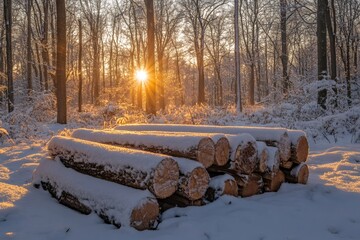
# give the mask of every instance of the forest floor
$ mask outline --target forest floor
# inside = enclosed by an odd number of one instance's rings
[[[123,228],[117,229],[113,226],[106,224],[94,214],[87,216],[78,213],[61,205],[45,191],[33,187],[31,183],[32,179],[32,173],[42,159],[47,158],[46,143],[52,134],[35,139],[0,146],[0,239],[48,240],[63,239],[152,239],[156,240],[181,239],[193,240],[222,239],[252,239],[256,240],[305,239],[360,239],[360,144],[354,144],[347,140],[339,141],[335,144],[322,141],[315,143],[310,140],[310,153],[308,161],[310,172],[310,177],[307,185],[284,183],[278,193],[267,193],[247,198],[223,197],[212,203],[202,207],[173,208],[163,214],[157,230],[139,232],[131,228]],[[59,124],[45,125],[51,132],[55,132],[62,128]]]

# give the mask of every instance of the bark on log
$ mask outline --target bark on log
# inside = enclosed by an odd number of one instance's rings
[[[247,134],[241,134],[237,135],[226,135],[229,140],[231,148],[231,154],[230,156],[231,164],[230,168],[235,170],[239,173],[246,174],[250,174],[255,171],[258,164],[257,151],[257,146],[256,141],[251,135]]]
[[[191,201],[197,200],[203,198],[209,185],[210,178],[208,173],[204,167],[199,163],[186,160],[188,159],[175,158],[175,161],[179,164],[180,176],[179,180],[178,187],[176,194],[185,198]]]
[[[263,180],[264,184],[264,191],[267,192],[277,192],[280,188],[283,182],[285,182],[285,177],[284,173],[280,170],[276,171],[278,172],[269,172],[262,175]]]
[[[71,169],[64,167],[60,162],[51,160],[45,160],[40,163],[33,176],[33,180],[34,186],[42,185],[45,190],[49,191],[51,195],[57,199],[60,203],[84,214],[89,214],[93,211],[100,216],[105,222],[110,223],[118,227],[123,226],[131,226],[138,230],[150,229],[154,227],[157,221],[159,214],[159,206],[156,200],[149,191],[133,189],[128,187],[98,179],[79,173]]]
[[[306,184],[308,180],[309,174],[309,170],[307,164],[303,163],[296,165],[290,170],[284,169],[282,169],[285,175],[286,182],[293,183],[295,183]]]
[[[64,137],[53,137],[48,144],[48,150],[53,157],[58,157],[63,164],[79,172],[99,178],[139,189],[149,189],[157,198],[165,198],[171,195],[176,191],[179,178],[179,168],[177,163],[173,159],[163,155],[136,150],[106,145],[83,140]]]
[[[141,131],[159,131],[182,132],[192,132],[213,133],[234,134],[238,134],[247,133],[251,135],[258,141],[262,141],[271,146],[278,147],[280,151],[280,157],[283,162],[288,161],[291,153],[290,148],[290,139],[286,129],[282,128],[255,127],[233,126],[225,126],[203,125],[193,125],[171,124],[129,124],[125,125],[120,125],[115,128],[118,130]]]
[[[119,131],[105,131],[85,129],[78,129],[73,132],[72,137],[96,142],[133,148],[152,152],[165,154],[177,157],[182,157],[195,160],[201,163],[206,167],[210,166],[214,163],[215,157],[215,144],[211,138],[203,136],[196,136],[196,134],[189,135],[179,134],[170,134],[151,132],[152,133],[141,132]]]
[[[212,202],[219,198],[221,196],[225,195],[229,195],[237,197],[238,195],[238,188],[237,184],[235,180],[231,175],[225,174],[226,175],[221,175],[211,178],[210,182],[209,187],[206,192],[205,197],[206,200]]]
[[[208,137],[212,139],[215,144],[215,152],[214,165],[221,166],[223,166],[227,164],[229,160],[230,154],[230,145],[229,141],[225,135],[225,134],[202,133],[197,133],[193,132],[189,135],[194,135],[194,136],[207,138]],[[190,132],[179,132],[159,131],[143,131],[143,133],[147,133],[149,134],[153,133],[156,135],[160,134],[167,135],[171,134],[174,135],[181,135],[185,136],[190,134],[188,133]]]
[[[306,136],[305,132],[298,130],[288,130],[288,132],[291,142],[291,156],[290,160],[295,163],[299,164],[306,161],[308,157],[309,149],[309,145]]]

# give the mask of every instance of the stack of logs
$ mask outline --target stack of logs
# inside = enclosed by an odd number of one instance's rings
[[[43,161],[34,173],[34,186],[41,186],[48,191],[63,204],[86,214],[94,212],[106,221],[117,226],[129,225],[139,230],[155,228],[160,212],[172,207],[200,206],[213,201],[223,195],[247,197],[265,192],[277,192],[283,182],[307,184],[309,172],[306,163],[309,147],[305,134],[301,131],[278,128],[223,126],[144,124],[122,125],[113,130],[76,129],[70,137],[53,137],[47,145],[52,160]]]

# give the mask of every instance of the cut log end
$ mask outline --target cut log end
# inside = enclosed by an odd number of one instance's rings
[[[223,137],[219,139],[215,145],[215,160],[214,164],[220,166],[225,166],[229,159],[230,148],[230,144],[227,138]]]
[[[200,199],[204,196],[209,185],[210,178],[208,173],[205,168],[199,167],[197,167],[192,171],[188,177],[183,177],[184,181],[181,182],[179,188],[179,194],[183,196],[192,201]]]
[[[177,189],[177,185],[179,177],[179,168],[177,162],[170,158],[166,158],[160,162],[157,166],[156,170],[154,172],[153,182],[151,191],[159,198],[166,198],[172,195]]]
[[[159,214],[159,206],[156,200],[152,199],[150,199],[140,206],[134,209],[131,214],[130,221],[130,225],[135,228],[135,229],[140,230],[150,229],[154,227],[157,221]]]
[[[258,153],[258,162],[257,171],[261,173],[267,172],[266,171],[268,167],[267,166],[267,162],[269,155],[267,148],[263,148],[265,149],[262,149],[262,151]]]
[[[236,196],[234,197],[238,196],[238,187],[236,181],[232,179],[227,179],[224,183],[223,195],[225,195]]]
[[[242,174],[249,174],[253,173],[256,169],[257,164],[258,166],[257,150],[256,146],[254,143],[248,142],[250,143],[246,143],[246,145],[240,146],[237,147],[235,156],[234,169],[241,173]]]
[[[301,164],[301,165],[297,167],[301,168],[297,170],[297,174],[295,175],[297,179],[297,183],[303,184],[307,184],[309,175],[309,170],[307,165],[305,164]]]
[[[280,170],[279,170],[275,173],[268,173],[263,175],[264,187],[264,191],[269,192],[277,192],[280,188],[283,182],[284,184],[285,180],[285,176],[284,173]]]
[[[249,197],[258,194],[262,192],[263,184],[263,180],[261,176],[257,174],[253,174],[249,175],[244,175],[236,177],[236,180],[239,188],[238,195],[242,197]]]
[[[306,137],[304,136],[300,136],[295,146],[294,152],[295,158],[291,159],[296,163],[298,163],[305,162],[307,159],[309,151],[309,145]]]
[[[212,139],[208,138],[204,138],[202,139],[201,139],[198,145],[197,157],[197,161],[198,161],[204,165],[206,169],[207,168],[209,167],[214,163],[215,155],[215,145]]]
[[[278,146],[280,153],[280,158],[282,162],[286,162],[290,159],[291,155],[291,142],[290,138],[287,133],[286,133],[282,135],[278,144]]]

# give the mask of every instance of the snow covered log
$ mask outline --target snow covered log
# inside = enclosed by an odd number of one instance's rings
[[[59,161],[47,160],[43,160],[36,169],[33,175],[33,184],[37,187],[42,185],[44,189],[50,192],[60,203],[85,214],[89,214],[93,211],[107,222],[113,224],[118,227],[123,226],[131,226],[138,230],[150,229],[154,227],[157,221],[159,214],[159,206],[154,196],[148,190],[140,190],[131,188],[85,175],[77,172],[62,165]]]
[[[53,137],[48,144],[48,150],[53,157],[58,157],[64,165],[82,173],[113,182],[140,189],[149,189],[157,198],[165,198],[171,195],[176,191],[179,177],[179,168],[177,163],[171,158],[167,156],[143,151],[102,144],[74,138],[64,137]]]
[[[206,167],[210,166],[214,163],[215,155],[215,144],[211,138],[203,136],[196,136],[196,134],[188,134],[186,135],[182,134],[162,133],[150,132],[152,133],[142,132],[119,131],[115,130],[109,131],[85,129],[78,129],[73,132],[72,137],[97,142],[134,148],[152,152],[165,154],[177,157],[182,157],[195,160],[201,163]]]
[[[272,146],[278,147],[280,151],[280,157],[283,162],[288,161],[290,157],[291,153],[290,148],[291,143],[286,129],[282,128],[256,127],[234,126],[225,126],[203,125],[193,125],[171,124],[129,124],[125,125],[120,125],[115,128],[118,130],[141,131],[158,131],[181,132],[193,132],[212,133],[235,134],[247,133],[253,136],[257,141],[261,141],[266,142],[267,145]]]
[[[179,158],[174,158],[177,163],[178,163],[180,172],[180,176],[179,180],[178,187],[176,194],[181,196],[191,201],[200,199],[204,196],[209,185],[210,178],[208,173],[202,164],[194,161],[189,161],[185,159]]]
[[[238,195],[238,187],[236,182],[234,178],[227,174],[216,176],[210,179],[209,187],[206,192],[205,197],[206,200],[211,202],[216,200],[217,199],[221,196],[225,195],[229,195],[237,197]]]
[[[264,191],[267,192],[277,192],[280,188],[283,182],[285,182],[285,177],[284,173],[280,170],[279,170],[275,172],[268,172],[262,175],[263,180],[264,184]]]
[[[283,168],[284,175],[285,173],[285,178],[286,182],[293,183],[295,183],[306,184],[308,180],[309,174],[309,170],[307,164],[303,163],[300,164],[295,166],[290,170],[284,169]]]
[[[291,142],[291,161],[295,163],[299,164],[306,161],[308,156],[309,150],[309,146],[305,132],[300,130],[288,130],[288,132]]]

